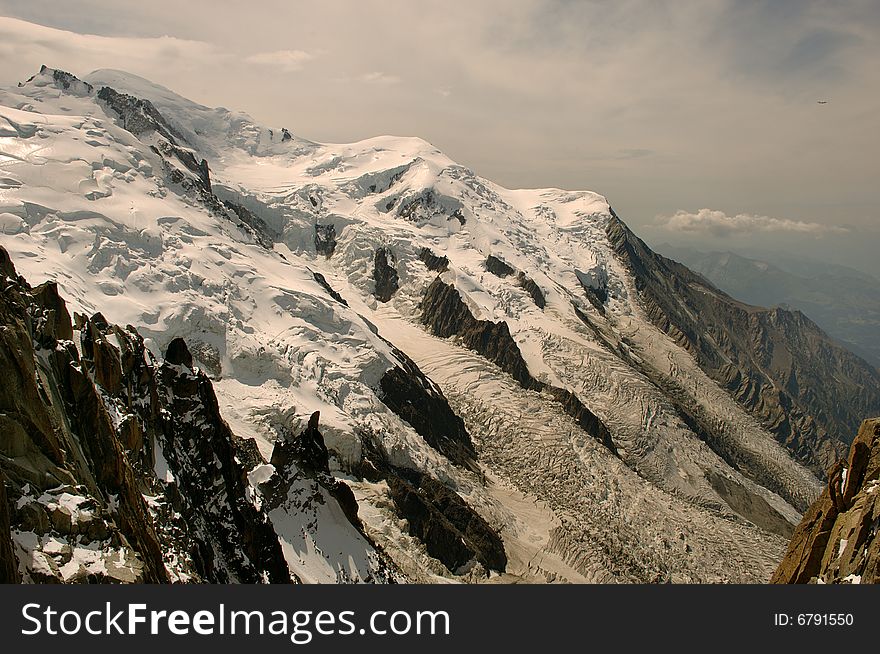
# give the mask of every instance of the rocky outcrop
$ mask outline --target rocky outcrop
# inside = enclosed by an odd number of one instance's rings
[[[603,274],[605,269],[598,269],[603,272],[596,274],[585,274],[578,270],[574,271],[578,280],[584,292],[587,299],[600,314],[605,315],[605,305],[609,297],[607,285],[607,275]]]
[[[19,583],[20,578],[16,564],[16,560],[13,549],[10,520],[10,507],[7,499],[5,474],[0,469],[0,584]]]
[[[530,278],[520,271],[517,276],[518,283],[530,296],[537,307],[543,310],[546,305],[546,300],[543,292],[539,286]]]
[[[848,459],[839,461],[828,473],[828,484],[820,498],[810,507],[793,535],[786,553],[771,581],[775,583],[876,583],[880,582],[880,477],[880,418],[864,421],[850,448]]]
[[[275,474],[262,486],[262,490],[267,499],[268,508],[275,508],[281,505],[288,496],[291,485],[298,475],[304,475],[318,482],[339,504],[348,521],[359,531],[363,533],[362,525],[358,517],[358,505],[355,497],[348,485],[332,476],[329,466],[329,453],[318,427],[320,412],[315,412],[311,416],[306,428],[298,435],[277,440],[274,446],[270,462],[275,469]]]
[[[486,260],[485,265],[487,270],[491,273],[499,277],[504,278],[513,274],[516,270],[494,255],[489,255]]]
[[[479,353],[509,374],[524,388],[537,389],[538,383],[532,378],[506,323],[502,322],[496,323],[475,319],[455,288],[437,277],[427,289],[421,303],[422,321],[434,335],[444,338],[455,336],[467,347]]]
[[[118,117],[122,127],[136,136],[150,132],[157,132],[171,143],[176,145],[178,139],[183,140],[181,135],[174,130],[150,101],[137,98],[127,94],[120,93],[113,89],[105,86],[97,92],[97,98]]]
[[[429,445],[458,465],[472,467],[476,458],[475,448],[462,420],[452,409],[438,386],[426,376],[410,358],[395,347],[393,352],[402,365],[388,370],[380,380],[381,398],[384,404],[415,429]]]
[[[192,194],[214,214],[225,217],[251,236],[255,242],[269,250],[280,237],[277,231],[271,228],[261,217],[242,205],[231,200],[222,200],[214,193],[207,159],[196,157],[196,152],[187,144],[186,139],[158,110],[150,101],[120,92],[110,87],[104,86],[97,91],[96,97],[111,116],[115,116],[119,125],[137,137],[153,134],[158,136],[150,146],[151,150],[160,157],[170,180],[181,187],[185,192]],[[86,84],[67,73],[62,73],[82,84]]]
[[[409,198],[402,199],[399,203],[397,213],[400,217],[410,221],[419,223],[431,220],[437,217],[444,217],[448,221],[456,218],[462,226],[466,224],[466,219],[460,207],[453,208],[448,206],[446,198],[429,189]],[[398,201],[394,198],[386,204],[386,210],[390,211]]]
[[[395,260],[392,253],[385,248],[380,248],[375,252],[374,262],[373,277],[375,285],[374,296],[381,302],[388,302],[394,294],[399,289],[399,277],[397,272],[393,265]]]
[[[175,338],[169,344],[166,350],[165,361],[167,364],[181,366],[192,369],[193,367],[193,360],[185,341],[180,338]]]
[[[455,493],[437,480],[425,474],[413,471],[399,471],[397,475],[389,476],[388,481],[391,497],[399,513],[407,519],[409,532],[423,542],[429,555],[439,560],[452,572],[457,572],[472,561],[477,561],[489,570],[504,572],[507,564],[507,558],[502,541],[498,534]]]
[[[340,294],[332,288],[324,276],[320,273],[312,271],[313,277],[317,283],[321,285],[334,300],[345,306],[349,305]]]
[[[364,431],[361,435],[362,459],[353,473],[373,482],[386,481],[396,514],[407,521],[407,531],[423,543],[426,552],[456,574],[466,573],[477,562],[486,570],[505,571],[507,564],[507,556],[503,542],[498,533],[468,503],[461,495],[438,479],[424,472],[391,465],[380,435]]]
[[[746,409],[754,414],[795,457],[821,476],[844,452],[863,415],[880,415],[880,372],[835,343],[802,313],[779,308],[767,309],[750,306],[735,300],[680,264],[655,254],[614,215],[606,230],[616,253],[631,270],[639,296],[651,321],[691,353],[704,372],[729,392]]]
[[[20,87],[31,82],[38,76],[50,75],[55,86],[73,95],[82,96],[90,95],[94,90],[92,85],[79,79],[73,75],[64,71],[50,68],[42,64],[39,73],[31,77],[25,82],[17,84]]]
[[[320,413],[316,412],[311,415],[306,428],[296,437],[286,440],[280,440],[275,443],[270,463],[278,469],[284,469],[290,467],[290,463],[294,461],[298,463],[299,467],[314,473],[322,472],[329,473],[329,453],[324,442],[323,437],[318,429]]]
[[[221,417],[209,379],[196,368],[184,340],[176,339],[169,345],[164,363],[155,361],[134,328],[120,329],[99,315],[75,317],[82,355],[70,340],[76,336],[68,312],[53,283],[32,289],[15,273],[5,251],[0,249],[4,291],[0,299],[0,369],[5,377],[0,396],[0,471],[4,493],[0,515],[0,551],[10,541],[17,563],[23,580],[45,582],[165,582],[173,580],[224,582],[290,582],[290,574],[271,522],[250,500],[245,469],[239,461],[233,435]]]
[[[98,582],[168,581],[161,547],[135,472],[117,435],[112,418],[72,342],[55,338],[66,333],[71,319],[52,288],[32,289],[14,273],[5,251],[1,250],[4,275],[0,307],[0,366],[4,379],[0,392],[0,460],[10,512],[10,532],[23,580],[85,581]]]
[[[518,271],[499,258],[491,254],[486,260],[486,269],[491,273],[501,278],[506,278],[516,273],[517,284],[526,291],[532,299],[536,306],[543,310],[546,304],[546,300],[542,291],[538,285],[522,271]]]
[[[449,259],[445,256],[439,256],[426,247],[422,247],[419,252],[419,257],[420,259],[430,271],[441,273],[449,269]]]
[[[314,241],[316,252],[328,258],[332,256],[337,245],[335,224],[315,224],[315,232]],[[313,204],[316,202],[314,199],[310,198]]]
[[[467,347],[477,352],[513,377],[522,388],[539,392],[546,391],[558,401],[565,412],[575,418],[586,432],[616,454],[616,448],[607,427],[570,391],[558,388],[535,379],[531,374],[518,346],[510,333],[507,323],[476,320],[455,288],[445,283],[438,276],[427,289],[421,303],[422,321],[434,335],[445,338],[455,336]]]
[[[246,471],[237,459],[232,432],[220,415],[218,404],[210,381],[204,373],[192,367],[192,358],[182,339],[175,339],[169,346],[165,361],[158,368],[156,376],[159,397],[164,397],[163,410],[157,411],[162,451],[174,481],[174,495],[188,526],[188,534],[193,544],[193,562],[200,576],[207,581],[223,583],[257,583],[263,580],[275,583],[289,582],[290,575],[277,538],[266,515],[256,509],[248,498]]]
[[[227,199],[222,201],[224,205],[234,213],[255,235],[259,244],[267,249],[271,249],[274,243],[279,240],[280,236],[278,232],[271,228],[266,221],[261,218],[249,209],[238,203]]]

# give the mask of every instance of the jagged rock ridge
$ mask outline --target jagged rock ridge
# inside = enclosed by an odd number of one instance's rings
[[[298,581],[297,562],[283,552],[278,532],[282,522],[302,523],[303,506],[290,500],[277,512],[279,502],[262,511],[259,490],[248,477],[254,469],[271,473],[258,483],[271,487],[311,469],[312,476],[300,481],[303,493],[320,498],[316,483],[328,490],[359,532],[356,501],[347,486],[326,473],[326,448],[318,462],[309,448],[298,447],[283,461],[273,456],[274,470],[232,432],[220,415],[210,380],[197,368],[183,339],[172,339],[163,361],[155,360],[134,328],[122,329],[107,322],[102,315],[76,316],[75,327],[53,282],[32,289],[16,272],[5,250],[0,248],[4,288],[0,301],[0,364],[5,380],[0,398],[0,478],[4,481],[0,509],[0,548],[4,553],[4,579],[49,582],[153,582],[184,581],[270,583]],[[373,557],[374,569],[346,572],[351,581],[390,579],[396,573],[362,533],[359,537]],[[297,441],[323,445],[316,424],[310,424]]]
[[[822,495],[806,513],[792,538],[787,551],[772,579],[773,583],[880,583],[880,539],[877,534],[880,527],[880,418],[864,421],[850,449],[848,458],[840,460],[829,472],[827,485]]]

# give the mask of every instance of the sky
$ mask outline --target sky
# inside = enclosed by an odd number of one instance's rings
[[[606,196],[617,212],[648,243],[668,242],[715,250],[762,247],[850,265],[880,276],[880,4],[874,0],[669,0],[578,1],[574,0],[281,0],[124,3],[117,0],[0,0],[0,85],[14,84],[34,74],[42,63],[83,76],[97,68],[118,68],[146,77],[202,104],[246,111],[263,124],[283,126],[303,138],[326,142],[347,142],[384,134],[420,136],[479,174],[508,187],[552,187],[593,190]]]

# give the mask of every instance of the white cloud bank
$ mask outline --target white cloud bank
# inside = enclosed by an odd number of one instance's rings
[[[401,80],[397,75],[390,75],[380,71],[374,71],[372,72],[364,73],[358,77],[358,80],[364,83],[371,84],[390,85],[399,83]]]
[[[276,67],[286,72],[293,72],[301,70],[306,63],[314,59],[314,55],[302,50],[276,50],[278,51],[256,53],[245,58],[245,62]]]
[[[781,233],[785,232],[820,236],[829,233],[847,233],[847,228],[830,225],[743,213],[733,215],[729,215],[722,211],[704,208],[696,212],[678,211],[670,216],[658,216],[657,223],[667,230],[673,232],[700,233],[719,237],[743,234],[770,233]]]
[[[231,59],[230,55],[214,44],[169,36],[151,37],[123,37],[83,34],[51,28],[12,18],[0,16],[0,74],[5,79],[20,80],[37,72],[42,64],[65,69],[83,75],[94,69],[114,67],[148,77],[164,71],[171,72],[170,78],[182,78],[208,67],[221,67]]]

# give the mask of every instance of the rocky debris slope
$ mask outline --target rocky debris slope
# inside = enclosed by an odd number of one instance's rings
[[[880,583],[880,468],[880,418],[864,421],[850,448],[849,456],[835,464],[828,473],[828,484],[820,498],[807,511],[792,538],[787,551],[772,579],[773,583]]]

